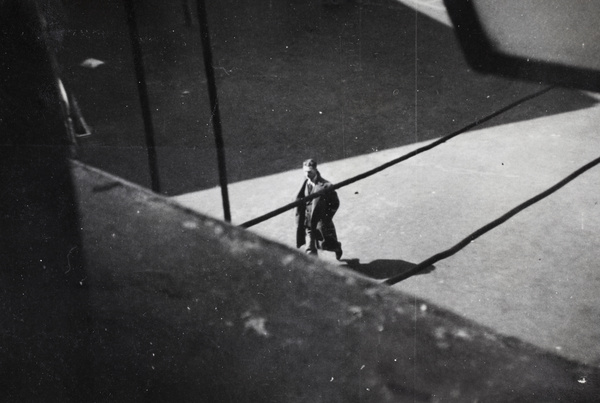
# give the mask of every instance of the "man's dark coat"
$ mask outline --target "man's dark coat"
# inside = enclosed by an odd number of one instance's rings
[[[332,220],[340,204],[336,191],[331,191],[313,199],[313,206],[311,219],[310,223],[311,229],[316,235],[320,249],[334,251],[339,248],[335,227]],[[297,247],[300,247],[306,243],[304,226],[306,209],[305,205],[301,205],[296,208],[297,242]],[[333,185],[319,175],[311,193],[316,193]],[[304,197],[308,180],[305,180],[295,199],[298,200]]]

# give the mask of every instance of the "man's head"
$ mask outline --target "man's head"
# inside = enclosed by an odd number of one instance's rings
[[[312,159],[308,159],[303,162],[303,170],[306,177],[310,180],[314,182],[318,175],[317,164],[318,163],[314,160]]]

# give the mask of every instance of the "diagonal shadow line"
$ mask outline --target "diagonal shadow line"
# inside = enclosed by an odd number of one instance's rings
[[[393,285],[407,278],[417,274],[422,270],[427,270],[432,264],[451,256],[455,254],[467,246],[474,240],[502,224],[520,212],[542,200],[563,187],[587,171],[600,164],[600,156],[575,171],[551,187],[515,207],[498,218],[488,223],[471,234],[452,247],[429,258],[415,266],[404,274],[389,278],[384,283],[388,285]]]
[[[385,163],[377,167],[345,180],[325,189],[319,191],[274,210],[270,212],[238,225],[243,228],[248,228],[262,222],[267,220],[303,204],[315,198],[371,176],[399,163],[409,159],[419,154],[430,150],[459,135],[463,134],[480,125],[509,110],[530,100],[540,96],[553,89],[553,86],[549,86],[539,91],[528,95],[499,109],[492,113],[480,119],[474,121],[460,129],[444,136],[426,145]]]
[[[360,263],[360,259],[342,259],[348,268],[372,278],[377,279],[385,279],[397,276],[411,271],[417,264],[397,259],[377,259],[367,263]],[[435,270],[435,266],[431,265],[418,273],[420,275],[430,273]]]
[[[215,41],[215,59],[230,60],[247,67],[234,74],[225,68],[217,79],[224,121],[234,152],[227,153],[228,176],[231,183],[295,169],[298,155],[308,152],[322,163],[371,153],[374,147],[389,149],[437,137],[439,127],[455,127],[446,118],[449,113],[458,117],[456,124],[488,112],[482,103],[476,108],[463,100],[472,99],[482,92],[496,95],[503,82],[471,74],[451,28],[419,13],[418,28],[408,29],[416,20],[407,12],[407,7],[393,0],[378,0],[371,2],[347,2],[343,12],[315,12],[319,1],[299,10],[283,1],[266,15],[259,4],[249,6],[244,2],[209,2],[214,36],[222,39]],[[214,158],[214,142],[198,133],[203,126],[197,122],[210,121],[209,97],[185,95],[186,107],[175,101],[173,89],[187,86],[197,77],[198,55],[195,46],[172,46],[197,37],[196,32],[182,31],[183,41],[165,33],[165,23],[172,20],[177,13],[157,19],[155,7],[146,7],[143,16],[152,26],[148,33],[152,38],[143,49],[149,58],[152,101],[161,109],[153,112],[153,120],[163,123],[163,130],[157,130],[162,187],[167,194],[174,195],[209,189],[215,185],[217,166],[206,162]],[[141,184],[148,182],[144,156],[139,154],[139,114],[121,114],[124,105],[135,101],[131,77],[108,64],[92,74],[72,71],[71,86],[81,95],[78,101],[87,119],[101,135],[91,137],[79,151],[79,160]],[[120,41],[124,40],[117,10],[99,2],[72,2],[67,11],[79,17],[69,21],[69,32],[98,32]],[[328,58],[340,38],[340,30],[355,21],[367,11],[371,22],[360,33],[360,40],[366,55],[360,59],[365,71],[349,71],[348,60]],[[76,66],[90,48],[115,60],[129,60],[127,46],[109,46],[113,41],[96,40],[87,35],[68,35],[64,56],[66,65]],[[586,108],[598,103],[591,97],[580,93],[569,95],[568,101],[544,102],[544,108],[530,108],[506,115],[489,126],[531,119]],[[403,127],[412,127],[416,106],[408,108],[413,98],[400,102],[402,93],[412,94],[416,73],[419,78],[420,115],[429,115],[427,119],[419,119],[419,137]],[[355,144],[342,153],[338,145],[343,129],[357,133]],[[414,63],[404,63],[413,53],[418,33],[422,69],[414,70]],[[286,105],[298,113],[280,114],[286,118],[273,118],[271,103]],[[331,112],[316,119],[310,118],[316,105],[331,105]],[[391,83],[407,89],[393,98],[383,97]],[[342,124],[338,116],[351,98],[352,110],[345,112],[346,122],[356,119],[356,124]],[[232,24],[226,22],[242,10],[254,17]],[[355,45],[358,32],[348,29],[345,40]],[[294,57],[281,49],[294,40]],[[115,86],[97,85],[106,80],[116,82]],[[266,75],[274,69],[289,75]],[[514,93],[500,91],[503,97],[512,98]],[[288,26],[280,21],[290,21],[294,28]],[[169,63],[176,58],[183,63]],[[349,82],[340,84],[341,77]],[[228,41],[229,36],[240,40]],[[271,54],[282,55],[272,59]]]

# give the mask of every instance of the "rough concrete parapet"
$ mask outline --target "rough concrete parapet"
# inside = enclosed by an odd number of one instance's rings
[[[515,339],[504,337],[451,313],[342,269],[325,263],[241,229],[194,213],[167,199],[83,165],[74,164],[78,192],[93,325],[91,343],[95,398],[100,400],[247,401],[305,401],[309,402],[388,401],[592,401],[599,392],[599,370],[570,362]]]

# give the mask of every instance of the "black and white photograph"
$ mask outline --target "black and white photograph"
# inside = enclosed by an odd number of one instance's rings
[[[600,2],[583,0],[0,0],[0,402],[253,402],[293,403],[407,402],[597,402],[600,396],[600,177]]]

